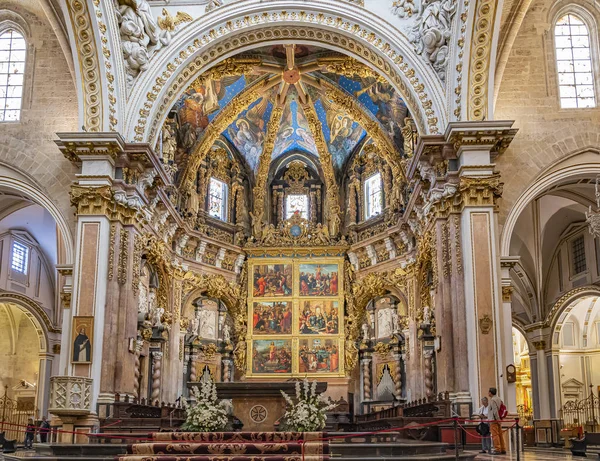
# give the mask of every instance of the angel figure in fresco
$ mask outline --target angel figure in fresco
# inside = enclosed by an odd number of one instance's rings
[[[326,119],[330,134],[329,145],[331,153],[338,161],[338,164],[342,164],[344,158],[354,147],[358,142],[363,131],[360,125],[354,123],[352,119],[344,113],[336,110],[331,102],[326,98],[322,98],[321,102],[326,113]]]
[[[240,78],[239,76],[228,76],[218,80],[209,79],[201,82],[197,80],[192,84],[192,88],[184,95],[179,105],[179,115],[181,127],[181,141],[184,148],[188,149],[192,147],[209,123],[209,115],[216,111],[220,108],[219,102],[225,95],[226,89]]]
[[[241,153],[246,155],[249,159],[250,164],[253,160],[257,161],[261,151],[264,137],[264,133],[265,123],[264,116],[269,104],[268,98],[264,97],[252,107],[231,126],[227,129],[235,145]]]
[[[404,120],[408,114],[408,110],[404,102],[391,85],[386,82],[380,82],[371,77],[359,78],[362,89],[354,93],[357,98],[361,95],[366,93],[374,104],[378,107],[375,115],[399,148],[403,147],[403,140],[401,132],[401,128],[404,124]]]
[[[285,151],[288,147],[292,145],[294,141],[293,137],[294,133],[292,110],[291,109],[291,104],[287,104],[284,109],[280,126],[273,151],[272,157],[275,158]]]
[[[299,107],[296,113],[296,118],[298,127],[296,129],[296,134],[302,139],[298,143],[306,150],[313,153],[318,154],[317,146],[316,146],[314,138],[311,133],[308,124],[306,117],[302,108]]]

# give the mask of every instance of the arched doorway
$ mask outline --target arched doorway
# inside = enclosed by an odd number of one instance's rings
[[[28,418],[36,419],[44,415],[47,407],[48,371],[47,337],[43,327],[33,313],[16,303],[0,299],[0,412],[3,422],[9,424],[5,429],[7,433],[6,438],[21,439],[24,431],[20,426],[26,424]]]
[[[558,358],[558,367],[554,371],[554,378],[559,387],[558,391],[561,409],[570,401],[577,401],[587,398],[589,393],[598,394],[600,386],[600,296],[588,295],[575,299],[562,311],[552,331],[552,355]]]
[[[529,348],[526,338],[517,328],[513,327],[512,332],[514,363],[516,370],[516,397],[517,411],[521,420],[523,425],[528,425],[532,423],[533,417],[533,408],[532,389]]]

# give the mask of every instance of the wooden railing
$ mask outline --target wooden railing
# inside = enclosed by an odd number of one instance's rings
[[[355,422],[359,423],[407,417],[447,418],[451,417],[452,409],[452,403],[449,398],[449,394],[447,393],[441,393],[430,399],[421,399],[378,411],[362,415],[355,416]]]

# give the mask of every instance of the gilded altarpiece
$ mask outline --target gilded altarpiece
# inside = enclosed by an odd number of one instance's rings
[[[342,257],[302,258],[249,258],[248,300],[248,332],[247,377],[274,378],[315,376],[344,377],[344,297],[343,272],[344,262]]]

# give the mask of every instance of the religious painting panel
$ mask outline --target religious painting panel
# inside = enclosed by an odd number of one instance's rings
[[[310,373],[334,373],[339,372],[340,366],[340,349],[338,339],[314,338],[301,338],[299,344],[299,367],[298,372],[303,374]]]
[[[271,335],[292,334],[292,301],[266,301],[264,302],[258,301],[253,302],[252,316],[253,334],[258,335]]]
[[[73,318],[72,339],[72,343],[73,347],[71,359],[72,363],[91,363],[92,359],[93,333],[94,317],[88,316],[76,316]]]
[[[299,286],[300,296],[337,296],[339,283],[339,268],[338,264],[299,264]]]
[[[254,266],[253,273],[253,297],[267,297],[290,296],[292,293],[292,264],[259,264]]]
[[[323,335],[335,335],[339,334],[339,328],[340,318],[339,305],[338,301],[322,300],[304,300],[299,315],[299,333],[303,335],[305,334],[312,335],[316,334]]]
[[[251,360],[252,372],[256,374],[286,374],[292,372],[292,343],[291,339],[272,339],[266,340],[263,339],[259,340],[253,340],[252,355]]]

